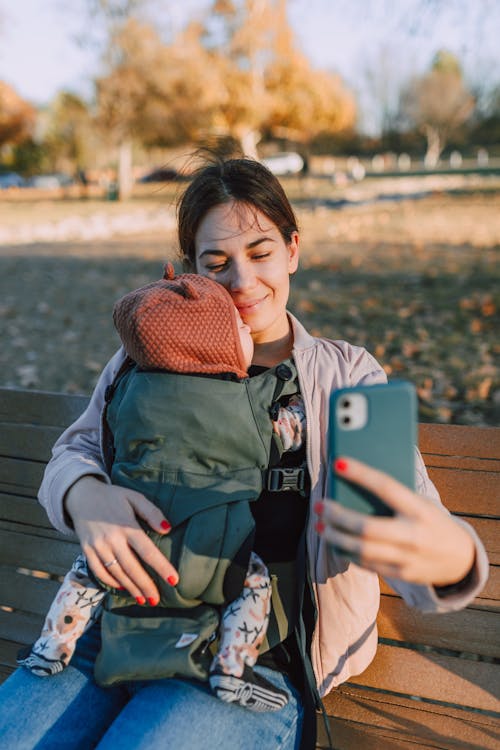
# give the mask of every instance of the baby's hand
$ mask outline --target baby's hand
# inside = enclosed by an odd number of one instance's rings
[[[273,421],[273,430],[280,439],[282,443],[284,451],[295,451],[299,449],[303,443],[305,431],[305,416],[303,402],[301,396],[292,396],[287,406],[280,407],[277,420]]]

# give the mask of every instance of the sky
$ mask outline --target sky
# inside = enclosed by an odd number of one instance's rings
[[[368,130],[376,129],[376,99],[385,96],[389,102],[397,97],[398,83],[413,73],[421,73],[429,66],[436,51],[443,47],[457,54],[471,83],[486,82],[490,85],[500,82],[500,0],[289,0],[289,17],[299,45],[315,66],[338,72],[359,97]],[[95,51],[78,43],[77,38],[83,37],[88,19],[79,10],[86,0],[0,0],[0,78],[13,86],[20,95],[36,104],[47,104],[60,89],[70,90],[90,99],[92,92],[91,78],[99,72],[99,60]],[[182,24],[187,16],[208,5],[209,0],[156,0],[156,6],[165,6],[170,25],[174,28]]]

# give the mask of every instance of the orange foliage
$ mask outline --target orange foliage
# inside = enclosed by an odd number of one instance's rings
[[[36,114],[34,108],[27,102],[20,97],[9,85],[0,80],[0,145],[8,143],[20,143],[27,139],[32,133],[34,127]]]

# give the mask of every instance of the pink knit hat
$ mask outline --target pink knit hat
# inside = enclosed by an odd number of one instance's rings
[[[239,379],[247,376],[244,356],[240,341],[236,309],[229,293],[217,282],[196,274],[182,274],[176,277],[171,263],[165,266],[164,278],[129,293],[116,302],[113,312],[113,320],[128,355],[141,367],[147,369],[163,369],[180,373],[197,373],[218,374],[232,371]]]

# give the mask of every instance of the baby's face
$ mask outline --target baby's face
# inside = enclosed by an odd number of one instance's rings
[[[236,315],[239,335],[244,358],[245,366],[247,370],[250,366],[253,358],[254,350],[254,344],[251,335],[251,330],[249,326],[243,322],[237,308],[236,311]]]

